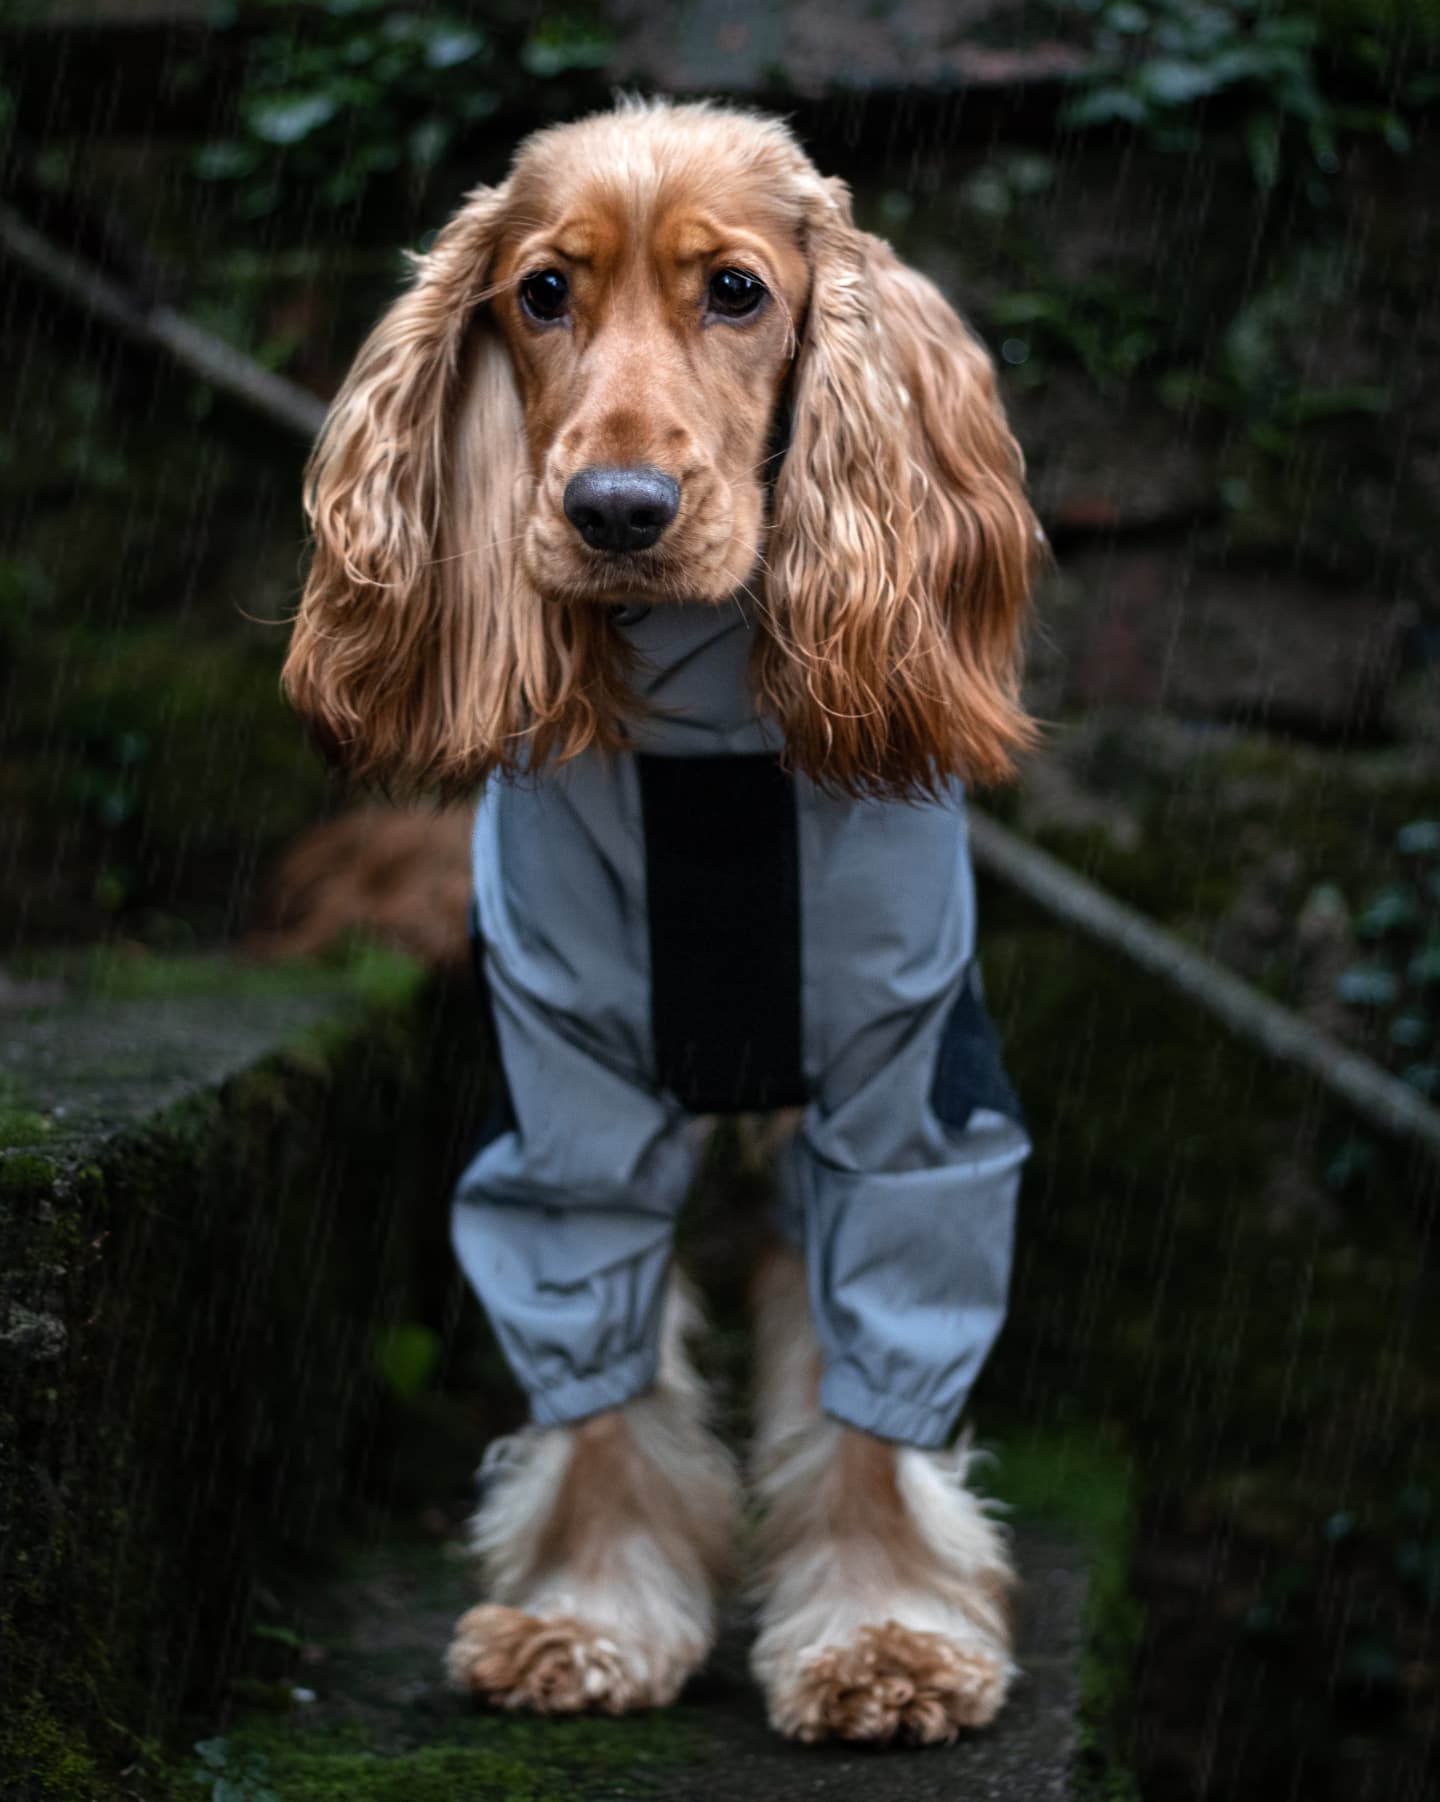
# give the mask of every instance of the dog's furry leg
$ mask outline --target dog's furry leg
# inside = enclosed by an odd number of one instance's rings
[[[490,1449],[488,1489],[473,1528],[490,1600],[461,1617],[446,1661],[453,1685],[502,1707],[559,1713],[593,1709],[612,1714],[669,1703],[710,1651],[715,1633],[714,1588],[729,1560],[732,1528],[738,1511],[738,1483],[731,1459],[706,1428],[704,1387],[686,1359],[684,1342],[699,1319],[695,1301],[677,1276],[667,1298],[660,1376],[655,1388],[621,1408],[568,1427],[530,1428]]]
[[[953,1739],[961,1728],[986,1725],[1002,1705],[1013,1673],[1007,1598],[1012,1576],[1000,1530],[965,1484],[968,1451],[937,1453],[893,1445],[820,1416],[816,1401],[820,1360],[808,1312],[803,1265],[793,1253],[770,1257],[757,1279],[758,1384],[755,1489],[763,1510],[759,1539],[760,1632],[751,1659],[775,1728],[794,1739],[932,1742]]]

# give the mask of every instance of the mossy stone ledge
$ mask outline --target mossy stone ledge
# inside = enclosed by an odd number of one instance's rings
[[[332,969],[247,970],[213,961],[93,959],[57,1005],[0,1015],[0,1793],[19,1802],[56,1802],[145,1793],[133,1783],[185,1708],[220,1695],[246,1644],[258,1574],[277,1557],[311,1550],[334,1526],[382,1441],[387,1396],[375,1373],[375,1334],[404,1314],[411,1277],[413,1200],[428,1167],[421,1093],[431,1007],[418,971],[369,954]]]

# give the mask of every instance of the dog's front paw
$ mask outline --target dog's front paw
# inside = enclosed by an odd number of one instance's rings
[[[841,1644],[806,1650],[771,1673],[769,1707],[772,1724],[786,1736],[808,1742],[830,1739],[884,1743],[928,1744],[952,1741],[962,1728],[983,1727],[993,1720],[1005,1699],[1012,1669],[1008,1656],[980,1642],[953,1640],[940,1633],[910,1628],[893,1621],[861,1628]]]
[[[672,1701],[689,1671],[671,1661],[670,1667],[654,1670],[639,1648],[627,1647],[617,1638],[572,1616],[540,1617],[509,1606],[483,1605],[471,1609],[459,1619],[446,1661],[453,1687],[502,1708],[557,1714],[590,1711],[615,1715]]]

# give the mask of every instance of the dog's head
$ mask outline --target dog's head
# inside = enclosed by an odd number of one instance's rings
[[[618,740],[628,706],[626,649],[609,616],[614,602],[713,604],[748,596],[758,628],[753,673],[758,697],[782,725],[791,762],[826,785],[851,792],[919,793],[952,776],[996,780],[1029,730],[1018,700],[1018,635],[1039,537],[986,353],[935,288],[853,224],[844,184],[823,180],[780,123],[711,107],[631,104],[528,140],[503,187],[476,191],[416,265],[415,280],[363,345],[316,446],[306,484],[316,549],[286,668],[287,689],[338,759],[357,773],[405,786],[466,788],[494,769],[525,770]]]

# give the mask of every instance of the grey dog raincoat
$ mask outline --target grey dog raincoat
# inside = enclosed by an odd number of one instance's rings
[[[453,1213],[454,1248],[542,1425],[574,1420],[629,1400],[654,1381],[663,1290],[676,1217],[696,1169],[695,1114],[802,1104],[805,1114],[779,1168],[781,1227],[806,1253],[811,1304],[824,1358],[820,1405],[834,1417],[889,1439],[930,1447],[947,1437],[1005,1316],[1019,1172],[1029,1147],[981,1000],[974,958],[975,904],[961,789],[920,802],[838,798],[781,768],[778,729],[758,713],[747,679],[752,625],[740,605],[636,608],[615,616],[635,655],[635,688],[646,704],[623,754],[588,753],[534,780],[492,779],[480,802],[474,836],[476,921],[507,1091],[492,1128],[460,1180]]]

